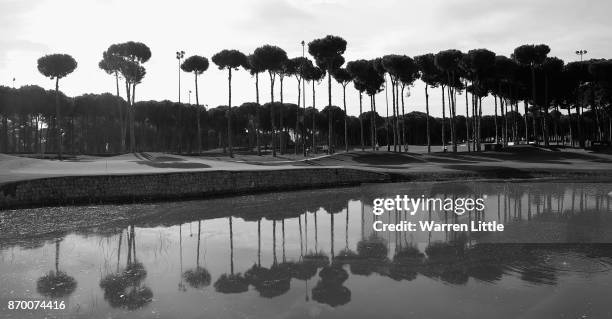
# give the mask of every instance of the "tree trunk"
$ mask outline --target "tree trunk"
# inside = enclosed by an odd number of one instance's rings
[[[375,151],[376,149],[376,145],[375,122],[375,114],[374,95],[370,95],[371,116],[370,122],[371,128],[371,142],[372,150]]]
[[[61,162],[62,158],[62,146],[61,133],[62,135],[61,128],[61,114],[59,98],[59,77],[56,77],[55,95],[56,111],[56,136],[57,150],[58,158]]]
[[[592,112],[594,113],[597,129],[597,135],[596,140],[600,140],[599,141],[603,140],[603,136],[602,123],[601,125],[602,120],[600,120],[600,114],[599,109],[595,101],[595,93],[593,85],[591,84],[590,96],[591,98]]]
[[[427,148],[427,152],[431,154],[431,146],[430,125],[429,104],[428,84],[426,83],[425,82],[425,87],[426,107],[426,128]]]
[[[581,111],[582,105],[582,99],[580,99],[580,101],[577,106],[576,110],[578,127],[579,141],[579,145],[581,148],[585,148],[586,144],[585,143],[585,138],[582,126],[583,126],[582,109]]]
[[[328,154],[332,154],[333,153],[332,149],[333,123],[333,113],[331,108],[332,104],[331,82],[331,78],[332,76],[330,70],[328,70],[328,109]]]
[[[38,113],[35,117],[35,151],[40,154],[42,153],[41,147],[40,134],[39,125],[40,119],[39,121],[39,116]]]
[[[568,105],[567,108],[567,112],[569,128],[569,136],[570,144],[573,148],[574,144],[573,133],[572,126],[571,109],[570,105]]]
[[[228,100],[227,121],[227,139],[229,154],[230,158],[234,158],[233,157],[232,132],[231,123],[231,115],[232,110],[231,97],[231,87],[232,71],[231,67],[229,68],[228,69]]]
[[[280,153],[282,156],[285,152],[284,133],[284,126],[283,111],[284,107],[283,94],[283,83],[284,77],[282,74],[279,76],[280,88],[280,100],[279,121],[279,130],[281,133],[279,138],[280,146]]]
[[[395,110],[395,126],[394,128],[396,133],[395,135],[397,136],[396,141],[397,146],[398,144],[398,151],[401,152],[401,145],[402,143],[400,127],[400,117],[399,90],[399,86],[397,82],[396,83],[392,88],[394,89],[395,93],[395,106],[394,104]]]
[[[126,130],[123,119],[124,115],[123,116],[123,111],[122,104],[120,99],[119,82],[119,77],[118,72],[115,72],[116,82],[116,90],[117,104],[119,115],[120,137],[120,142],[121,148],[120,146],[121,153],[125,153],[126,147],[126,139],[125,141]]]
[[[393,135],[393,151],[396,152],[397,150],[397,133],[395,124],[397,119],[396,115],[395,100],[396,100],[395,95],[395,83],[393,79],[391,80],[392,100],[392,117],[390,123],[391,121],[391,128]],[[387,124],[387,139],[388,151],[390,150],[389,127]],[[387,99],[387,120],[389,123],[388,101]]]
[[[408,150],[405,132],[406,130],[405,108],[404,99],[404,92],[405,86],[406,85],[402,84],[401,93],[402,114],[402,131],[401,129],[402,135],[401,142],[404,147],[404,152],[407,152]]]
[[[479,151],[479,153],[482,149],[481,144],[482,140],[481,136],[482,131],[481,127],[482,111],[482,97],[479,96],[478,99],[478,111],[477,128],[478,128],[477,132],[477,136],[478,140],[477,143],[477,151]]]
[[[446,137],[445,132],[446,128],[445,127],[446,118],[445,107],[446,109],[445,102],[445,86],[443,85],[441,86],[442,92],[442,113],[443,117],[442,126],[442,135],[441,133],[442,141],[442,149],[445,153],[446,151]]]
[[[495,133],[495,143],[497,144],[499,143],[498,124],[498,110],[497,95],[493,95],[495,103],[494,117]]]
[[[539,145],[538,135],[537,132],[537,126],[536,121],[537,123],[536,116],[536,112],[538,111],[535,105],[533,105],[532,118],[532,132],[534,139],[535,145]]]
[[[536,146],[537,145],[539,144],[536,131],[535,122],[536,122],[535,115],[535,111],[537,107],[536,98],[536,93],[535,72],[535,68],[532,64],[531,67],[531,76],[532,92],[533,110],[534,108],[533,121],[533,133],[535,141]]]
[[[476,94],[472,94],[471,102],[472,116],[472,143],[471,141],[473,151],[476,151],[477,131],[477,113],[476,98],[477,100]]]
[[[469,136],[470,138],[469,127],[469,106],[468,95],[467,86],[467,82],[466,80],[465,87],[466,87],[465,92],[465,97],[466,117],[466,143],[468,150],[469,153],[471,149],[470,145],[470,141]]]
[[[2,141],[2,152],[7,153],[8,153],[8,112],[6,112],[2,117],[3,132]]]
[[[197,149],[198,155],[200,155],[202,151],[201,127],[201,120],[199,100],[198,81],[198,75],[195,71],[194,73],[195,77],[195,92],[197,121]]]
[[[544,111],[543,126],[543,133],[544,143],[547,148],[549,145],[548,119],[549,111],[548,113],[549,106],[548,101],[548,77],[546,74],[544,77],[545,84],[544,85],[545,94],[544,95],[544,103],[543,107]]]
[[[315,134],[316,128],[316,108],[315,103],[316,105],[315,86],[315,80],[313,80],[312,83],[312,105],[313,109],[312,116],[312,150],[313,154],[317,153]]]
[[[132,105],[130,115],[130,136],[132,152],[136,152],[135,126],[135,95],[136,85],[135,82],[132,86],[132,97],[131,101]]]
[[[612,141],[612,118],[609,113],[608,118],[608,141]]]
[[[529,144],[528,130],[528,104],[527,100],[524,100],[524,119],[525,143],[528,144]]]
[[[277,137],[276,132],[276,128],[274,116],[274,84],[275,76],[273,72],[269,70],[270,82],[271,89],[270,91],[271,97],[270,112],[271,116],[272,136],[272,153],[273,157],[276,157],[276,139]]]
[[[451,133],[452,149],[453,153],[457,153],[457,141],[456,122],[456,97],[455,90],[453,87],[449,86],[449,101],[450,99],[449,108],[449,113]]]
[[[362,151],[366,150],[365,149],[364,138],[364,131],[362,113],[362,93],[363,92],[359,91],[359,113],[360,127],[361,147]]]
[[[129,123],[130,115],[132,107],[131,103],[130,84],[128,80],[126,78],[125,84],[126,88],[127,106],[127,113],[124,120],[124,125],[126,129],[126,134],[124,135],[127,135],[127,127]],[[130,137],[130,152],[133,152],[133,142]]]
[[[377,151],[378,149],[378,139],[376,123],[376,119],[377,109],[376,104],[375,95],[373,95],[373,100],[374,118],[373,116],[374,123],[373,121],[374,127],[374,137],[375,147]]]
[[[508,146],[508,131],[507,110],[507,100],[500,98],[501,108],[502,115],[504,123],[503,124],[504,126],[502,132],[503,144],[504,146]]]
[[[259,99],[259,88],[258,73],[256,73],[255,76],[256,99],[257,107],[258,105],[256,112],[256,133],[257,155],[261,157],[261,139],[260,134],[261,136],[260,127],[261,129],[260,116],[260,111],[261,107]]]
[[[385,78],[385,91],[386,111],[385,123],[386,133],[386,137],[387,151],[390,151],[390,144],[389,139],[390,141],[389,134],[389,118],[388,99],[388,95],[387,86],[388,88],[386,77]]]
[[[348,118],[346,106],[346,84],[343,84],[343,96],[344,116],[344,133],[345,151],[349,153],[348,133]]]
[[[298,131],[299,133],[300,114],[299,116],[301,101],[301,82],[300,78],[296,76],[298,79],[298,95],[296,113],[296,122],[294,144],[294,152],[296,156],[298,154],[299,136]]]

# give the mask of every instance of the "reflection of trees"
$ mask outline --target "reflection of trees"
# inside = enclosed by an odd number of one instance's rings
[[[419,268],[423,264],[424,255],[415,247],[410,245],[406,247],[399,247],[395,253],[389,270],[389,277],[396,280],[408,280],[410,281],[416,279]]]
[[[516,276],[521,279],[530,283],[539,285],[543,284],[550,285],[556,284],[559,270],[550,265],[550,259],[559,254],[564,255],[569,251],[580,254],[579,258],[604,258],[612,266],[612,248],[602,248],[595,245],[587,245],[583,247],[565,247],[561,245],[554,245],[548,246],[524,244],[479,244],[467,246],[464,237],[457,241],[447,242],[433,242],[425,250],[426,255],[413,245],[408,245],[404,247],[397,247],[392,260],[386,258],[386,245],[381,237],[371,236],[367,239],[361,241],[356,255],[351,258],[333,259],[349,265],[352,274],[369,276],[372,272],[397,280],[414,280],[421,275],[455,285],[463,285],[471,278],[492,283],[500,281],[504,274]],[[326,279],[337,277],[339,281],[343,280],[341,275],[332,276],[324,272],[334,273],[330,270],[338,266],[339,262],[321,270],[320,275],[323,281],[327,280],[326,284],[333,280]],[[313,299],[315,294],[313,289]]]
[[[187,290],[186,286],[183,281],[184,280],[183,273],[183,260],[182,233],[182,224],[180,224],[179,227],[179,255],[180,271],[179,275],[180,279],[178,286],[178,290],[184,292]]]
[[[201,221],[198,221],[197,247],[196,258],[196,268],[187,270],[183,273],[183,277],[190,286],[194,288],[202,288],[210,285],[211,281],[211,276],[209,272],[203,267],[201,267],[199,262],[200,258],[201,227]]]
[[[57,238],[55,241],[55,270],[49,271],[47,275],[40,277],[37,282],[37,292],[44,296],[54,298],[60,298],[65,297],[73,293],[76,288],[77,284],[76,280],[74,278],[59,270],[60,243],[61,239]]]
[[[445,182],[437,182],[433,183],[429,193],[430,197],[435,197],[440,195],[442,196],[451,195],[463,197],[470,196],[475,196],[476,193],[474,189],[465,183]]]
[[[425,251],[428,257],[422,272],[425,276],[439,279],[448,283],[455,284],[463,284],[467,283],[468,278],[466,266],[463,261],[465,244],[462,242],[434,242],[427,247]]]
[[[351,301],[351,291],[340,283],[327,281],[322,278],[315,286],[312,291],[312,297],[316,302],[327,304],[334,307],[346,304]]]
[[[503,264],[501,262],[500,258],[497,258],[495,251],[492,251],[490,246],[486,245],[476,245],[467,250],[468,258],[470,261],[467,267],[467,272],[469,276],[482,281],[492,283],[501,280],[504,270]],[[493,247],[494,250],[498,247]]]
[[[377,260],[386,259],[388,254],[387,244],[386,240],[378,236],[377,233],[372,233],[367,239],[363,239],[357,243],[357,253],[360,258],[370,259]]]
[[[324,303],[334,307],[348,303],[351,298],[351,291],[342,284],[350,277],[340,262],[336,262],[334,258],[333,241],[334,243],[334,214],[330,214],[331,230],[331,257],[332,261],[331,265],[323,267],[319,274],[320,279],[312,291],[312,299],[320,303]]]
[[[249,283],[251,283],[260,294],[260,296],[268,298],[273,298],[281,295],[289,291],[293,264],[286,262],[284,249],[285,245],[285,233],[284,220],[282,220],[282,233],[283,261],[282,263],[278,263],[276,255],[276,220],[273,220],[273,261],[272,266],[268,269],[258,264],[249,269],[245,275]]]
[[[556,284],[556,270],[546,266],[547,254],[556,252],[554,247],[546,247],[544,251],[541,246],[527,244],[523,245],[480,244],[467,248],[459,242],[451,243],[434,243],[426,249],[428,256],[421,269],[420,273],[426,276],[439,279],[450,284],[465,284],[470,277],[487,282],[495,282],[501,280],[504,273],[512,272],[518,274],[521,279],[536,284]]]
[[[387,257],[388,252],[387,241],[379,236],[376,232],[371,234],[366,239],[364,236],[364,221],[365,219],[363,201],[361,207],[361,239],[357,244],[357,253],[350,251],[343,252],[337,257],[338,261],[345,264],[349,264],[351,273],[359,275],[364,275],[368,276],[374,272],[385,273],[389,260]]]
[[[315,247],[314,251],[307,251],[303,259],[304,261],[315,264],[319,267],[325,266],[329,264],[329,257],[323,252],[318,250],[318,222],[317,218],[318,214],[318,211],[314,212],[315,236]],[[307,240],[306,242],[306,249],[307,247]]]
[[[231,215],[229,218],[230,240],[230,274],[222,274],[214,284],[215,290],[221,293],[240,293],[248,291],[248,286],[249,284],[246,278],[239,273],[234,274],[234,264],[233,255],[234,251],[233,244],[233,233],[232,219]]]
[[[356,253],[349,248],[349,238],[348,234],[349,230],[349,212],[348,205],[347,205],[346,209],[345,234],[345,248],[339,252],[337,257],[336,258],[341,260],[344,259],[351,259],[355,257]]]
[[[305,291],[305,300],[309,302],[308,289],[308,281],[317,274],[317,271],[319,267],[316,262],[313,262],[313,260],[308,260],[304,259],[304,246],[307,250],[307,233],[308,233],[307,226],[307,218],[308,212],[304,212],[304,216],[305,232],[302,231],[302,227],[301,216],[298,216],[299,219],[298,222],[300,238],[300,256],[298,262],[291,263],[290,268],[291,277],[300,280],[304,281]],[[303,243],[305,237],[306,244]],[[304,237],[303,234],[306,234]]]
[[[331,243],[332,241],[331,256],[332,261],[331,265],[323,267],[319,273],[320,279],[312,291],[312,297],[316,302],[327,304],[334,307],[350,302],[351,296],[351,291],[342,284],[350,277],[340,262],[335,261],[334,256],[333,244],[334,236],[334,221],[333,214],[330,214],[331,218]]]
[[[269,269],[261,267],[258,272],[252,274],[253,276],[249,278],[249,280],[262,297],[269,298],[273,298],[286,293],[290,289],[291,273],[291,269],[288,264],[273,264]]]
[[[246,221],[253,221],[263,218],[280,220],[286,218],[298,217],[305,212],[315,212],[322,208],[328,212],[337,212],[342,210],[346,204],[354,195],[354,189],[339,189],[335,191],[334,196],[330,196],[328,192],[319,190],[309,191],[305,191],[289,194],[273,194],[249,198],[248,203],[244,203],[245,212],[238,215]],[[274,205],[279,200],[274,196],[283,196],[281,197],[292,205],[284,206]],[[292,196],[299,196],[299,198],[295,198]],[[303,198],[308,198],[308,200],[303,200]]]
[[[104,297],[112,307],[132,310],[141,308],[152,301],[153,293],[150,288],[142,283],[148,274],[143,264],[137,261],[136,253],[135,232],[133,225],[128,228],[127,237],[127,245],[128,247],[126,267],[122,270],[118,269],[116,273],[112,273],[104,277],[100,282],[100,286],[104,291]],[[120,235],[118,254],[120,254],[120,249],[122,240]]]
[[[351,273],[355,274],[368,276],[374,272],[383,274],[387,272],[387,267],[390,261],[387,257],[388,250],[386,241],[375,233],[372,233],[369,237],[358,242],[357,247],[357,254],[353,260],[348,260],[350,267]]]

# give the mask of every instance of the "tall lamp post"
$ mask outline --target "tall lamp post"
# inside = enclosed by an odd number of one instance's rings
[[[575,54],[580,56],[580,62],[584,61],[583,60],[583,56],[587,54],[588,53],[587,50],[580,49],[580,50],[575,51]],[[582,103],[581,101],[578,105],[578,110],[577,108],[578,115],[578,119],[579,123],[582,123],[582,118],[580,115],[580,114],[582,111]],[[582,134],[580,130],[581,125],[578,126],[579,130],[579,135],[580,139],[579,141],[580,147],[584,147],[584,141],[582,137]]]
[[[588,53],[587,50],[581,50],[583,49],[575,51],[575,54],[580,56],[580,60],[582,63],[583,59],[583,55],[586,55]]]
[[[190,106],[191,104],[191,95],[192,91],[190,90],[187,92],[189,93],[188,97],[189,99],[188,100]]]
[[[176,58],[178,61],[178,101],[180,105],[181,99],[181,70],[180,65],[181,67],[182,60],[184,57],[185,52],[181,50],[176,52]]]

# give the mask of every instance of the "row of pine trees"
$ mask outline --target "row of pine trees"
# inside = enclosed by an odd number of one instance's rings
[[[22,130],[20,143],[12,142],[13,149],[31,150],[43,140],[42,131],[46,127],[44,139],[61,157],[63,148],[68,144],[75,151],[74,140],[78,130],[80,142],[88,144],[85,135],[97,133],[86,121],[105,119],[117,126],[118,146],[113,152],[153,150],[202,152],[202,146],[211,147],[210,134],[233,157],[234,146],[247,147],[262,154],[262,145],[269,146],[274,157],[277,151],[284,153],[290,144],[295,152],[317,151],[317,141],[326,138],[326,152],[333,153],[339,146],[348,151],[352,145],[376,149],[382,141],[389,151],[406,151],[409,144],[425,144],[430,152],[431,145],[440,143],[445,151],[449,145],[454,153],[459,143],[466,142],[469,150],[480,151],[484,142],[502,143],[531,141],[549,146],[551,142],[584,145],[586,140],[610,141],[612,137],[611,103],[612,81],[612,60],[591,60],[566,63],[560,59],[548,56],[551,49],[545,45],[523,45],[516,48],[509,58],[485,49],[474,49],[466,53],[453,49],[413,57],[393,54],[374,59],[345,62],[346,41],[340,37],[330,35],[308,42],[308,52],[315,62],[305,57],[289,58],[283,49],[270,45],[261,46],[248,55],[236,50],[222,50],[211,57],[212,62],[228,76],[228,104],[207,110],[200,106],[198,80],[209,68],[209,59],[195,54],[183,60],[178,56],[181,70],[195,75],[195,105],[167,102],[136,102],[136,89],[146,76],[145,63],[152,57],[150,48],[141,42],[114,43],[103,54],[98,67],[115,78],[116,95],[82,96],[68,100],[59,90],[59,80],[74,71],[78,63],[68,54],[51,54],[38,59],[38,71],[55,81],[55,111],[31,106],[47,97],[34,87],[25,87],[19,90],[35,92],[31,95],[14,93],[8,88],[1,89],[2,140],[3,152],[9,152],[9,118],[15,135],[15,123]],[[237,107],[232,104],[232,72],[248,71],[254,77],[255,101]],[[419,79],[425,83],[426,115],[417,116],[405,107],[406,92]],[[346,111],[347,86],[352,83],[359,97],[359,117],[349,117]],[[327,79],[328,103],[320,112],[315,104],[315,84]],[[429,91],[440,90],[442,119],[429,117],[430,106]],[[298,99],[295,104],[284,101],[285,81],[293,77],[297,82]],[[266,73],[269,79],[270,96],[263,105],[259,95],[260,75]],[[342,108],[332,104],[332,79],[343,87]],[[384,119],[374,96],[384,91],[391,96]],[[482,99],[491,95],[495,102],[494,116],[482,116]],[[80,145],[79,152],[100,152],[99,138],[96,146]],[[102,138],[103,151],[108,152],[111,136]],[[424,118],[424,128],[414,129],[418,124],[417,118]],[[312,94],[312,105],[306,108],[306,96]],[[23,127],[35,128],[34,139]],[[120,96],[120,85],[125,87],[125,98]],[[173,121],[154,118],[169,115]],[[277,80],[280,85],[280,93],[274,90]],[[67,120],[61,116],[66,112],[71,112]],[[67,142],[68,132],[72,133],[72,141]],[[175,122],[171,129],[166,122]],[[74,123],[77,117],[84,123]],[[305,90],[312,85],[312,93]],[[327,128],[320,120],[327,120]],[[186,129],[195,127],[195,133]]]

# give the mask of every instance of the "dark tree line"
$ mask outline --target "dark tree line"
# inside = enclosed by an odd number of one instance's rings
[[[378,145],[393,144],[393,127],[389,124],[395,118],[374,117],[372,111],[363,112],[361,116],[345,116],[343,108],[337,106],[327,107],[320,111],[311,107],[301,108],[297,104],[276,102],[260,105],[255,102],[248,102],[234,108],[232,115],[232,130],[235,148],[256,150],[258,140],[261,149],[271,152],[274,130],[285,137],[283,149],[294,149],[297,141],[298,148],[302,141],[295,133],[302,134],[309,149],[316,144],[320,151],[328,139],[330,112],[332,120],[332,144],[345,145],[345,135],[349,145],[360,145],[362,141],[361,128],[363,132],[364,145],[372,145],[370,136],[376,136]],[[135,150],[198,153],[203,149],[228,148],[227,133],[227,105],[206,109],[195,104],[166,101],[139,101],[134,104],[134,128],[136,141]],[[63,149],[70,154],[112,154],[121,153],[123,142],[122,128],[129,105],[123,98],[109,93],[101,94],[86,94],[71,98],[59,93],[59,100],[62,117]],[[36,86],[24,86],[18,89],[0,86],[1,111],[7,125],[2,127],[3,151],[14,153],[30,153],[57,152],[57,146],[51,123],[55,114],[55,92]],[[426,132],[429,125],[431,132],[429,137],[432,144],[441,144],[443,119],[430,117],[421,112],[411,112],[397,118],[400,125],[406,126],[399,136],[406,144],[426,145],[428,138]],[[548,116],[551,135],[557,140],[570,134],[569,129],[577,130],[578,116],[572,112],[571,117],[552,109]],[[509,127],[510,139],[519,138],[525,128],[524,123],[532,124],[531,112],[526,118],[514,111],[509,111],[506,115],[508,122],[517,124],[517,129]],[[483,116],[481,122],[482,136],[485,141],[494,142],[496,124],[505,121],[501,116]],[[598,135],[596,115],[591,110],[581,113],[584,135],[594,138]],[[465,116],[457,114],[455,131],[459,137],[469,134]],[[282,121],[277,115],[273,125],[271,114],[282,114]],[[374,123],[375,131],[362,123]],[[449,127],[450,119],[446,118],[445,127]],[[543,129],[537,121],[537,130]]]
[[[52,54],[38,60],[38,69],[43,75],[55,80],[56,88],[51,100],[50,93],[37,86],[26,86],[19,89],[1,88],[0,113],[2,117],[0,145],[3,152],[55,152],[61,157],[62,148],[75,153],[120,153],[147,150],[199,153],[205,148],[222,148],[233,156],[233,148],[248,148],[261,154],[263,146],[275,156],[278,150],[283,155],[291,147],[295,153],[324,151],[331,153],[341,146],[347,151],[353,146],[370,147],[374,150],[385,144],[388,151],[406,151],[409,144],[424,144],[430,152],[432,144],[440,144],[446,152],[448,144],[455,153],[459,143],[466,143],[469,150],[480,151],[483,143],[552,143],[585,146],[586,141],[612,141],[612,60],[592,60],[566,63],[558,58],[548,56],[550,49],[547,45],[521,45],[508,58],[485,49],[474,49],[466,53],[453,49],[411,57],[393,54],[370,60],[345,61],[342,56],[348,46],[344,39],[331,35],[308,42],[308,51],[314,62],[305,57],[289,58],[283,49],[272,45],[263,45],[248,55],[236,50],[223,50],[212,56],[211,61],[228,74],[228,105],[205,109],[200,105],[198,79],[209,67],[208,58],[196,55],[186,58],[180,66],[183,71],[193,74],[196,88],[195,105],[161,101],[136,101],[136,88],[146,74],[143,64],[151,58],[151,51],[145,44],[131,41],[112,45],[103,53],[98,67],[114,77],[116,94],[86,95],[68,98],[59,91],[59,80],[72,72],[78,63],[67,54]],[[232,74],[242,68],[254,77],[254,102],[232,105]],[[404,101],[417,78],[425,83],[426,113],[411,112]],[[359,97],[359,117],[347,116],[346,94],[351,82]],[[441,119],[430,117],[429,91],[438,89],[441,93]],[[315,105],[317,83],[326,78],[328,83],[328,104],[322,108]],[[298,98],[295,104],[284,99],[287,78],[297,79]],[[259,73],[269,73],[270,101],[259,97]],[[332,78],[343,87],[342,107],[333,106],[331,92]],[[494,116],[482,116],[482,99],[489,96],[494,98]],[[382,92],[392,97],[383,110],[376,106],[376,95]],[[120,81],[125,83],[125,99],[120,96]],[[274,87],[278,80],[280,91],[277,96]],[[312,98],[309,106],[306,98],[310,94]]]

